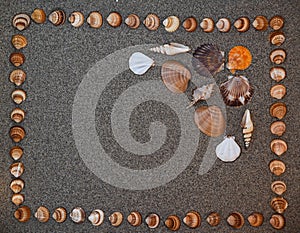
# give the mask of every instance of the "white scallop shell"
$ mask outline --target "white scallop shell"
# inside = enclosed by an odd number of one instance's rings
[[[147,72],[154,64],[154,60],[153,60],[147,56],[142,53],[138,52],[134,52],[129,59],[129,67],[132,72],[136,74],[141,75]]]
[[[189,52],[191,49],[189,47],[179,43],[172,43],[168,44],[164,44],[164,45],[152,48],[149,50],[158,53],[160,53],[168,55],[175,55],[177,54]]]
[[[235,141],[235,137],[233,136],[227,136],[216,148],[216,154],[218,158],[225,162],[232,162],[236,160],[239,156],[241,152],[241,150],[239,146]]]

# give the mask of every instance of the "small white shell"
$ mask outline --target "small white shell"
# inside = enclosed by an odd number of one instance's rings
[[[134,52],[129,59],[129,67],[132,72],[136,74],[141,75],[147,72],[154,64],[154,60],[153,60],[147,56],[142,53],[138,52]]]
[[[220,32],[228,32],[230,30],[231,26],[230,20],[227,18],[220,18],[216,24],[216,26]]]
[[[216,153],[218,158],[225,162],[232,162],[236,160],[239,156],[241,152],[241,150],[239,146],[235,141],[235,137],[233,136],[227,136],[216,148]]]
[[[177,54],[189,52],[191,49],[189,47],[179,43],[172,43],[168,44],[164,44],[164,45],[152,48],[149,50],[158,53],[160,53],[168,55],[175,55]]]
[[[165,25],[165,30],[169,32],[173,32],[177,30],[178,29],[180,25],[180,21],[178,17],[174,16],[171,16],[167,17],[163,22],[164,27]]]

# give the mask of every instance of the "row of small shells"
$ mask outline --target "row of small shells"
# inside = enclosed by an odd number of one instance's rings
[[[229,32],[233,26],[239,32],[246,32],[250,27],[251,23],[249,18],[244,16],[237,19],[232,23],[228,17],[220,18],[215,22],[211,17],[203,18],[200,23],[194,16],[186,18],[181,24],[180,19],[176,16],[172,15],[164,19],[162,23],[166,31],[170,32],[174,32],[181,26],[188,32],[193,32],[197,30],[198,26],[205,32],[212,32],[216,27],[219,32]],[[78,11],[74,11],[67,17],[66,13],[62,10],[55,10],[49,14],[48,19],[53,25],[58,26],[62,25],[68,20],[72,26],[79,27],[84,24],[85,18],[82,12]],[[130,28],[135,29],[139,27],[142,22],[146,28],[152,31],[157,30],[161,23],[160,17],[153,13],[149,13],[142,21],[137,14],[130,14],[124,19],[124,23]],[[30,16],[24,13],[21,13],[14,16],[13,21],[13,26],[19,30],[23,30],[29,26],[31,19],[36,23],[41,24],[46,22],[47,17],[45,11],[42,9],[35,9]],[[273,30],[278,30],[282,28],[284,24],[284,21],[282,17],[277,15],[268,20],[265,16],[260,15],[253,20],[252,25],[257,31],[264,31],[270,26]],[[91,28],[100,28],[103,24],[103,15],[97,11],[93,11],[87,16],[86,21]],[[111,12],[106,19],[107,23],[112,27],[119,27],[123,21],[121,14],[117,12]]]
[[[164,224],[170,231],[178,231],[183,223],[188,227],[192,229],[195,229],[201,226],[202,222],[202,218],[199,212],[192,210],[185,214],[185,216],[182,220],[176,215],[170,215],[164,220]],[[103,210],[99,209],[94,209],[88,216],[82,207],[74,207],[69,214],[70,219],[75,223],[79,224],[85,222],[86,220],[90,221],[93,226],[100,226],[105,220],[105,214]],[[137,227],[144,223],[151,229],[159,227],[161,222],[161,217],[155,213],[151,213],[146,216],[144,220],[140,212],[136,211],[132,211],[127,217],[127,221],[132,227]],[[276,198],[271,201],[272,208],[279,213],[271,215],[270,224],[276,229],[281,229],[285,223],[285,218],[281,215],[287,206],[283,199]],[[227,223],[233,228],[238,229],[242,228],[245,223],[244,216],[239,212],[232,212],[226,219]],[[48,222],[51,216],[49,209],[44,206],[39,206],[33,215],[38,221],[43,223]],[[14,216],[19,222],[27,222],[31,216],[31,212],[30,208],[26,206],[22,206],[15,211]],[[125,220],[125,215],[117,210],[108,216],[108,220],[112,226],[117,227],[121,225]],[[262,225],[264,221],[264,215],[258,212],[254,212],[247,217],[247,219],[250,225],[254,227],[258,227]],[[57,207],[52,214],[52,217],[56,222],[61,223],[67,219],[68,213],[64,207]],[[211,212],[206,218],[206,222],[213,227],[218,226],[222,219],[218,212]]]

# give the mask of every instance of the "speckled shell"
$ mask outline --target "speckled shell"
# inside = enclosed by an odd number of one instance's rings
[[[273,210],[276,211],[276,212],[281,214],[282,213],[286,210],[288,206],[288,202],[282,197],[275,197],[271,200],[270,204]]]
[[[220,18],[216,24],[216,26],[220,32],[229,32],[231,27],[231,24],[229,19],[227,18]]]
[[[272,160],[269,165],[270,171],[277,176],[279,176],[285,172],[286,167],[284,163],[282,161],[278,160]]]
[[[58,26],[59,26],[65,23],[66,17],[66,15],[64,11],[62,10],[56,10],[52,12],[48,17],[49,20],[53,25]]]
[[[92,224],[92,225],[96,226],[100,226],[104,221],[104,213],[103,211],[99,209],[95,209],[95,211],[94,209],[90,215],[89,215],[88,219]]]
[[[15,15],[12,21],[13,26],[19,30],[21,31],[25,29],[30,25],[30,21],[31,21],[29,16],[27,14],[21,13],[16,15]]]
[[[16,178],[20,177],[24,172],[24,164],[21,162],[18,162],[11,164],[10,169],[9,169],[11,174]]]
[[[200,214],[196,211],[189,211],[185,216],[183,220],[184,224],[188,226],[188,227],[193,229],[198,228],[201,224],[201,218]]]
[[[143,22],[143,23],[147,29],[153,31],[158,29],[160,25],[160,21],[159,17],[155,14],[148,14],[144,21]]]
[[[193,32],[197,29],[198,25],[198,23],[195,17],[190,17],[186,19],[185,19],[182,25],[184,29],[188,32]]]
[[[282,136],[286,130],[286,124],[282,121],[276,121],[272,123],[270,127],[271,133],[278,136]]]
[[[24,138],[26,134],[25,130],[20,126],[13,126],[10,130],[10,136],[13,141],[17,143],[18,142],[19,142],[24,139]]]
[[[281,99],[286,95],[286,88],[285,86],[281,84],[276,84],[278,85],[274,85],[270,90],[270,94],[272,97],[280,100]]]
[[[122,16],[117,12],[111,12],[107,18],[108,19],[106,19],[109,25],[113,27],[119,27],[121,25],[122,21]]]
[[[277,82],[278,82],[286,78],[286,72],[285,68],[281,67],[272,67],[270,70],[270,77]]]
[[[125,20],[125,24],[130,28],[135,29],[139,27],[140,25],[140,19],[138,15],[134,14],[130,14],[130,16],[129,14]]]
[[[268,21],[266,17],[264,16],[260,16],[262,15],[258,16],[257,16],[253,22],[252,24],[255,29],[259,31],[265,31],[268,27]]]
[[[204,18],[200,24],[200,26],[204,32],[208,33],[213,31],[214,29],[214,23],[213,19],[209,18]]]
[[[277,16],[273,16],[270,20],[269,23],[270,27],[274,29],[274,30],[278,30],[282,28],[284,25],[284,20],[282,16],[276,15]]]
[[[66,209],[62,207],[59,207],[55,209],[53,215],[52,213],[52,217],[56,222],[61,223],[65,221],[67,217],[67,213]]]
[[[277,181],[272,182],[271,186],[271,190],[276,194],[278,195],[282,195],[286,190],[286,184],[282,181],[277,180]]]
[[[34,215],[36,219],[40,222],[47,222],[50,218],[50,214],[49,210],[45,207],[44,206],[40,206],[36,211]]]
[[[18,67],[22,65],[25,61],[25,55],[23,53],[19,52],[15,52],[11,54],[10,57],[10,62],[16,67]]]
[[[85,220],[86,215],[84,210],[80,207],[77,207],[75,208],[71,211],[70,216],[72,221],[79,224],[79,223],[83,223]]]
[[[19,86],[23,84],[26,79],[26,74],[23,70],[19,69],[15,70],[13,70],[10,74],[10,81],[16,85],[17,86]]]
[[[24,35],[18,34],[14,35],[13,34],[11,41],[12,45],[17,49],[21,49],[27,46],[27,39]]]
[[[20,193],[23,189],[25,185],[24,181],[22,179],[19,178],[17,179],[12,180],[11,184],[10,182],[10,189],[11,189],[13,193]]]
[[[232,213],[231,213],[227,219],[227,223],[231,226],[236,229],[241,229],[244,224],[244,218],[242,214],[238,212],[234,212]]]
[[[75,27],[79,27],[83,25],[84,21],[84,16],[81,12],[77,11],[73,12],[72,12],[68,19],[68,20],[71,24],[71,25]]]
[[[17,194],[13,194],[11,199],[12,203],[13,203],[17,206],[21,205],[24,201],[25,199],[24,195],[19,193]]]
[[[45,22],[46,20],[46,15],[44,10],[42,9],[38,9],[38,8],[34,10],[31,15],[31,19],[36,23],[41,24]]]
[[[18,160],[22,157],[24,152],[23,153],[23,149],[19,146],[13,146],[10,150],[9,155],[10,153],[11,158],[16,161],[17,160]]]
[[[176,16],[171,16],[167,17],[163,22],[164,27],[165,25],[165,30],[169,32],[174,32],[178,29],[180,25],[180,21],[178,17]]]
[[[189,70],[183,65],[180,63],[176,61],[167,61],[162,65],[161,72],[161,77],[165,85],[171,92],[180,94],[186,91],[189,81],[191,78],[191,74]]]
[[[237,30],[237,31],[241,32],[245,32],[249,30],[250,26],[250,21],[248,17],[241,17],[235,21],[234,26]]]
[[[175,215],[170,215],[170,217],[169,215],[165,221],[165,225],[169,230],[174,231],[178,231],[181,225],[181,223],[179,217]]]
[[[90,13],[87,19],[87,23],[88,23],[90,27],[99,29],[103,24],[103,19],[102,15],[98,12],[95,11]]]
[[[30,219],[31,213],[31,212],[30,208],[26,206],[21,206],[23,207],[19,207],[14,213],[14,217],[20,222],[26,222]]]
[[[251,64],[252,60],[252,55],[250,51],[246,47],[242,46],[235,46],[229,51],[228,56],[228,62],[226,66],[230,71],[233,75],[234,74],[236,70],[244,70],[248,68]]]
[[[210,213],[206,219],[206,220],[210,226],[215,226],[219,225],[219,224],[221,220],[221,218],[219,214],[215,212],[211,212],[213,213]]]
[[[200,130],[202,132],[208,136],[215,137],[217,137],[223,134],[225,130],[225,122],[223,114],[221,110],[218,106],[202,106],[198,108],[195,110],[194,120],[197,126]]]
[[[281,102],[277,102],[273,104],[272,104],[270,108],[270,115],[273,117],[275,117],[280,120],[284,118],[286,114],[287,110],[287,108],[285,104],[286,103]]]
[[[11,118],[14,122],[19,123],[23,121],[25,117],[25,113],[24,110],[23,110],[19,108],[15,108],[11,113]]]
[[[270,225],[275,229],[279,230],[283,228],[285,225],[285,220],[284,216],[283,216],[279,214],[273,214],[271,217],[270,221]]]
[[[276,49],[271,52],[269,57],[270,57],[271,62],[272,62],[277,65],[281,64],[285,61],[286,57],[286,53],[285,50],[281,49]]]
[[[271,141],[270,146],[270,147],[272,151],[273,152],[277,155],[280,156],[286,152],[288,148],[287,144],[284,140],[280,139],[275,139]]]
[[[16,104],[20,104],[24,101],[26,100],[26,92],[24,90],[20,89],[17,89],[13,91],[11,95],[12,99]]]
[[[275,45],[280,46],[284,43],[285,39],[285,36],[283,32],[279,31],[275,31],[271,33],[269,37],[269,39],[271,43],[271,44]]]
[[[142,217],[140,213],[136,211],[134,211],[130,213],[127,218],[128,223],[133,226],[136,227],[140,225],[141,225],[142,221]]]
[[[149,228],[153,229],[158,227],[160,222],[160,218],[157,214],[153,213],[151,214],[150,214],[146,217],[145,222]]]
[[[123,214],[120,212],[116,212],[112,213],[109,217],[109,220],[112,226],[117,227],[121,225],[123,221]]]
[[[260,213],[255,212],[248,216],[248,219],[247,219],[250,225],[254,227],[258,227],[261,226],[264,220],[264,218],[262,214]]]

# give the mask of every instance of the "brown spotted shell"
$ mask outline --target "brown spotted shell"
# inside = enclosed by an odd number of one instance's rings
[[[11,184],[10,182],[10,189],[11,189],[13,193],[20,193],[23,189],[25,185],[24,181],[22,179],[19,178],[17,179],[12,180]]]
[[[286,130],[286,124],[282,121],[276,121],[272,123],[270,127],[271,133],[278,136],[282,136]]]
[[[211,212],[213,213],[210,213],[206,219],[206,220],[210,226],[215,226],[219,225],[219,224],[221,220],[221,218],[219,214],[215,212]]]
[[[85,220],[86,215],[84,210],[80,207],[76,207],[71,211],[70,216],[71,220],[74,222],[79,224],[84,222]]]
[[[19,207],[14,213],[14,217],[20,222],[26,222],[30,219],[31,213],[31,212],[30,208],[26,206],[21,206],[23,207]]]
[[[66,19],[66,15],[64,11],[62,10],[56,10],[52,12],[48,17],[49,20],[53,25],[58,26],[59,26],[65,23]]]
[[[288,206],[288,202],[282,197],[275,197],[271,200],[270,204],[273,210],[276,211],[276,212],[281,214],[282,213],[286,210]]]
[[[286,95],[286,88],[285,86],[281,84],[276,84],[278,85],[274,85],[270,90],[270,94],[272,97],[280,100],[281,99]]]
[[[10,74],[10,81],[16,85],[17,86],[19,86],[23,84],[26,79],[26,74],[23,70],[19,69],[15,70],[13,70]]]
[[[59,207],[55,209],[53,215],[52,213],[52,217],[56,222],[61,223],[65,221],[67,217],[67,213],[66,209],[62,207]]]
[[[287,144],[284,140],[280,139],[275,139],[271,141],[270,147],[272,151],[273,152],[277,155],[280,156],[286,152],[288,147],[287,148]]]
[[[73,26],[78,28],[79,27],[83,25],[84,21],[84,16],[81,12],[77,11],[73,12],[72,12],[68,19],[68,20],[71,24]]]
[[[18,34],[14,35],[13,34],[11,41],[12,45],[17,49],[21,49],[27,46],[27,39],[24,35]]]
[[[96,28],[96,29],[101,27],[103,23],[103,18],[101,14],[98,12],[94,11],[90,13],[87,19],[87,23],[88,23],[90,27],[95,28]]]
[[[17,89],[13,91],[11,95],[12,99],[16,104],[20,104],[24,101],[26,100],[26,92],[24,90],[20,89]]]
[[[41,24],[45,22],[46,20],[46,15],[44,10],[42,9],[38,9],[38,8],[34,10],[31,15],[31,19],[36,23]]]
[[[248,216],[248,219],[247,219],[250,225],[256,227],[257,227],[261,226],[264,220],[263,214],[255,212]]]
[[[287,110],[287,108],[285,104],[286,103],[281,102],[277,102],[273,104],[272,104],[270,108],[270,115],[273,117],[275,117],[280,120],[284,118],[286,114]]]
[[[270,221],[270,225],[275,229],[279,230],[283,228],[285,225],[285,219],[283,215],[279,214],[273,214],[271,217]]]
[[[195,110],[194,120],[197,126],[200,130],[202,132],[208,136],[215,137],[217,137],[223,134],[225,130],[225,122],[223,114],[221,110],[218,106],[202,106],[198,108]]]
[[[229,19],[227,18],[220,18],[216,24],[216,26],[220,32],[229,32],[231,28],[231,23]]]
[[[123,221],[123,214],[120,212],[116,212],[112,213],[109,217],[109,220],[112,226],[117,227],[121,225]]]
[[[134,14],[130,14],[130,16],[129,14],[125,20],[125,24],[130,28],[135,29],[139,27],[140,25],[140,19],[138,15]]]
[[[283,32],[279,31],[275,31],[271,33],[269,37],[270,43],[274,45],[280,46],[284,43],[285,39],[285,36]]]
[[[188,227],[193,229],[198,228],[201,224],[201,218],[200,214],[196,211],[189,211],[185,216],[183,220],[184,224],[188,226]]]
[[[23,155],[23,149],[19,146],[13,146],[10,150],[9,155],[10,153],[11,158],[15,160],[15,161],[20,159]]]
[[[271,186],[271,190],[276,194],[278,195],[282,195],[286,190],[286,184],[282,181],[277,180],[277,181],[272,182]]]
[[[140,213],[136,211],[133,211],[128,215],[127,220],[128,221],[130,225],[135,226],[135,227],[141,225],[142,221],[142,217]]]
[[[286,167],[284,163],[282,161],[278,160],[272,160],[269,165],[270,171],[277,176],[279,176],[285,172]]]
[[[286,72],[285,68],[281,67],[272,67],[270,70],[270,77],[277,82],[278,82],[282,80],[286,77]]]
[[[188,18],[184,20],[183,24],[182,25],[184,29],[188,32],[193,32],[197,29],[198,25],[197,19],[196,18],[191,16],[191,17]]]
[[[15,15],[12,21],[13,26],[19,30],[21,31],[25,29],[30,25],[30,21],[31,21],[29,16],[27,14],[21,13],[16,15]]]
[[[10,130],[10,136],[13,141],[17,143],[18,142],[19,142],[24,139],[24,138],[26,134],[24,129],[20,126],[13,126]]]
[[[269,23],[270,27],[274,29],[274,30],[278,30],[282,28],[284,25],[284,18],[282,16],[276,15],[277,16],[273,16],[270,20]]]
[[[271,62],[272,62],[277,65],[281,64],[285,61],[286,57],[286,53],[284,49],[276,49],[271,52],[269,57],[270,57]]]
[[[23,121],[25,117],[25,113],[24,110],[23,110],[19,108],[15,108],[11,113],[11,118],[14,122],[19,123]]]
[[[45,207],[44,206],[40,206],[36,211],[34,215],[36,219],[40,222],[47,222],[50,218],[50,214],[49,210]]]
[[[13,194],[11,199],[12,203],[13,203],[17,206],[21,205],[24,201],[25,199],[24,195],[19,193],[17,194]]]
[[[213,19],[209,18],[204,18],[200,24],[200,26],[204,32],[208,33],[213,31],[214,29],[214,23]]]
[[[234,23],[234,27],[238,30],[237,31],[241,32],[245,32],[249,30],[250,26],[250,21],[248,17],[242,17],[238,18]]]
[[[10,62],[16,67],[18,67],[22,65],[25,61],[25,55],[23,53],[19,52],[15,52],[11,54],[10,57]]]
[[[227,219],[227,223],[231,226],[236,229],[240,229],[244,224],[244,218],[242,214],[238,212],[234,212],[230,214]]]
[[[160,218],[157,214],[153,213],[151,214],[150,214],[146,217],[145,221],[148,227],[152,229],[157,228],[160,222]]]
[[[170,215],[170,217],[169,215],[165,221],[165,225],[169,230],[174,231],[178,231],[180,227],[181,223],[179,217],[175,215]]]
[[[109,25],[113,27],[119,27],[121,25],[122,21],[122,16],[117,12],[111,12],[107,18],[108,19],[106,19]]]
[[[163,24],[165,28],[166,31],[170,32],[174,32],[178,29],[180,25],[180,21],[178,17],[176,16],[171,16],[167,17],[164,21],[163,19]]]
[[[265,31],[268,27],[268,21],[266,17],[261,15],[259,16],[257,16],[253,22],[252,24],[255,29],[259,31]]]
[[[226,66],[230,71],[233,75],[234,74],[236,70],[244,70],[248,68],[251,65],[252,61],[252,55],[248,48],[247,48],[243,46],[235,46],[229,51],[228,56],[228,62]]]
[[[24,164],[21,162],[16,162],[12,164],[11,165],[9,169],[11,174],[16,178],[20,177],[24,172]]]
[[[143,23],[147,29],[153,31],[157,30],[160,25],[160,20],[158,16],[157,15],[152,13],[153,14],[148,14],[144,21],[143,22]]]

